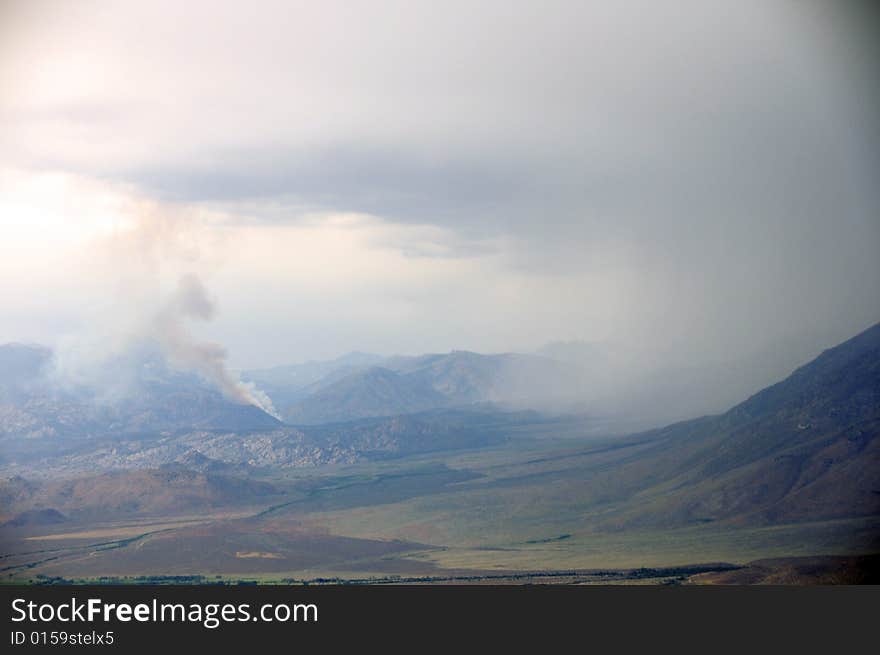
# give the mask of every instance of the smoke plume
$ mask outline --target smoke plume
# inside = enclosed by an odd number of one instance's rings
[[[198,339],[191,330],[192,322],[209,322],[217,315],[217,307],[202,281],[201,272],[209,272],[220,265],[224,251],[216,230],[210,229],[213,217],[194,213],[187,208],[133,198],[118,206],[118,223],[85,253],[96,279],[95,286],[103,291],[83,330],[61,341],[56,349],[54,378],[66,388],[90,388],[99,400],[111,403],[122,401],[138,391],[145,358],[159,356],[165,366],[179,372],[195,374],[233,402],[253,405],[278,418],[271,400],[253,384],[240,381],[227,367],[227,350],[219,344]]]
[[[148,336],[152,337],[159,344],[169,366],[196,373],[220,390],[227,398],[236,402],[255,405],[277,418],[277,414],[269,398],[252,384],[243,383],[230,373],[226,366],[226,350],[218,344],[198,341],[187,331],[186,321],[191,320],[209,321],[216,315],[216,307],[197,275],[190,273],[180,277],[176,290],[156,315],[151,324]]]

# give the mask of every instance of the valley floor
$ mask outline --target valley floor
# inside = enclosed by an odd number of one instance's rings
[[[258,477],[286,493],[264,505],[216,508],[214,512],[127,517],[5,529],[0,534],[0,581],[37,583],[49,581],[234,582],[245,580],[263,583],[321,582],[470,584],[475,583],[626,583],[828,582],[873,579],[877,560],[867,557],[879,551],[880,517],[871,516],[769,524],[744,524],[735,520],[694,522],[658,527],[633,510],[661,499],[664,492],[631,494],[626,487],[609,489],[602,476],[651,445],[638,439],[536,440],[529,438],[502,446],[334,467],[264,471]]]

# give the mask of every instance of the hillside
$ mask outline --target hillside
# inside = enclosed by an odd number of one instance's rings
[[[68,442],[73,439],[200,430],[268,430],[280,426],[281,422],[256,406],[230,400],[196,376],[175,371],[156,358],[148,357],[133,362],[110,360],[93,380],[66,379],[52,371],[52,351],[37,346],[0,345],[0,439],[6,452],[15,452],[22,440],[62,439]]]
[[[389,357],[376,366],[335,368],[324,378],[296,391],[301,397],[291,405],[275,402],[287,422],[302,425],[338,422],[370,417],[392,416],[448,407],[458,407],[488,402],[515,409],[557,409],[563,406],[568,408],[579,393],[577,371],[565,364],[542,356],[513,354],[487,355],[464,351],[455,351],[445,354],[431,354],[414,357]],[[276,388],[274,392],[284,398],[292,394]]]
[[[299,364],[242,371],[242,379],[248,382],[252,382],[270,396],[277,407],[288,407],[328,384],[360,369],[381,365],[386,358],[368,353],[352,352],[331,360],[310,361]]]
[[[203,511],[223,507],[232,507],[266,502],[280,493],[269,484],[221,474],[203,473],[178,468],[170,467],[156,470],[120,471],[65,480],[36,482],[15,478],[0,482],[0,493],[5,511],[13,510],[19,513],[7,527],[41,524],[64,522],[66,516],[74,520],[97,518],[102,520],[120,516],[165,516]]]
[[[627,548],[627,562],[637,555],[646,561],[689,562],[696,552],[706,557],[756,557],[825,552],[831,542],[844,553],[880,547],[875,526],[880,514],[880,350],[877,346],[880,326],[875,327],[827,352],[786,378],[720,415],[708,416],[625,437],[601,437],[555,445],[550,451],[529,452],[542,429],[531,430],[500,454],[460,457],[467,470],[485,476],[440,498],[418,499],[346,513],[332,519],[332,529],[358,534],[382,535],[469,550],[466,556],[451,551],[435,559],[444,565],[531,565],[535,562],[598,563],[615,559],[598,544]],[[369,497],[369,484],[356,497]]]
[[[651,443],[650,447],[622,462],[613,472],[600,475],[613,477],[625,500],[608,525],[664,526],[724,520],[763,524],[872,515],[880,513],[880,325],[876,325],[856,337],[825,352],[781,382],[758,393],[720,416],[696,419],[639,435]]]
[[[370,367],[350,374],[330,384],[283,411],[284,418],[292,424],[314,424],[347,421],[368,417],[406,414],[444,406],[449,403],[443,395],[432,388],[426,381],[413,376],[401,375],[383,367]]]

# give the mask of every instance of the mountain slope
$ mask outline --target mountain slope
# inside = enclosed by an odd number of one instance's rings
[[[880,323],[852,339],[824,353],[785,380],[762,391],[722,415],[685,422],[645,434],[657,440],[653,447],[623,465],[617,474],[628,479],[642,479],[623,515],[623,523],[666,525],[673,523],[730,519],[752,523],[769,523],[872,515],[880,513]]]
[[[561,362],[535,355],[505,354],[486,355],[464,351],[454,351],[446,354],[431,354],[414,357],[389,357],[378,366],[350,369],[336,369],[321,380],[297,392],[306,395],[289,406],[276,402],[286,421],[296,424],[314,424],[347,421],[361,418],[400,415],[427,410],[491,402],[517,409],[532,408],[549,409],[553,403],[565,404],[578,394],[577,375],[572,368]]]
[[[0,481],[0,495],[5,501],[5,508],[13,508],[17,511],[34,513],[60,510],[69,517],[80,519],[86,517],[103,518],[133,515],[156,516],[201,511],[213,508],[262,503],[280,492],[269,484],[223,474],[203,473],[175,467],[154,470],[117,471],[65,480],[32,482],[17,478]]]
[[[372,367],[351,374],[317,391],[310,396],[284,411],[285,420],[295,424],[314,424],[347,421],[370,417],[413,413],[450,404],[443,395],[432,388],[427,381],[408,375],[401,375],[383,367]]]
[[[352,352],[332,360],[320,361],[310,361],[300,364],[243,371],[242,378],[247,382],[255,382],[261,390],[270,396],[277,407],[287,407],[330,383],[358,370],[381,364],[385,358],[381,356],[359,352]]]
[[[98,436],[190,431],[195,429],[214,430],[269,430],[280,426],[280,422],[256,406],[232,401],[196,376],[175,371],[151,356],[135,361],[109,361],[100,384],[66,380],[52,374],[52,352],[42,347],[6,345],[0,349],[0,439],[20,444],[21,440],[49,438],[85,438]]]

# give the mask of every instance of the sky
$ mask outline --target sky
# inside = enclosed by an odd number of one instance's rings
[[[233,367],[254,367],[333,357],[352,350],[408,354],[466,349],[484,352],[532,351],[553,340],[612,343],[654,363],[720,362],[745,357],[791,338],[821,350],[880,320],[880,201],[876,181],[880,152],[876,70],[864,24],[834,3],[766,1],[586,2],[26,2],[0,0],[0,341],[104,344],[135,333],[172,298],[180,280],[196,276],[216,311],[190,328],[198,338],[222,344]]]

